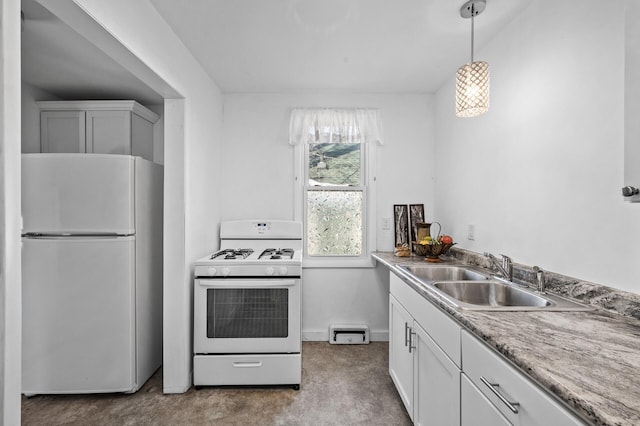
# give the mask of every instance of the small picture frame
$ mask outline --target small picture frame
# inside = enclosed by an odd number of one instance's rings
[[[424,204],[410,204],[409,207],[410,229],[410,241],[417,241],[417,223],[425,223],[424,208]]]
[[[411,246],[409,238],[410,237],[409,230],[409,226],[408,205],[394,205],[394,213],[395,247],[402,246],[406,245],[407,247]]]

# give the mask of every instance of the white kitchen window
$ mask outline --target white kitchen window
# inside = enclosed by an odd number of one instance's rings
[[[289,142],[295,147],[296,168],[295,187],[296,200],[295,217],[303,222],[305,231],[303,265],[308,266],[346,267],[371,266],[370,251],[375,249],[375,143],[368,142],[380,141],[381,128],[377,110],[347,110],[325,109],[319,110],[299,109],[292,112]]]

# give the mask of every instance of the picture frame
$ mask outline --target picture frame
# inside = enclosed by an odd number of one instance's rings
[[[424,208],[424,204],[410,204],[409,209],[410,241],[417,241],[417,224],[425,222]]]
[[[395,247],[402,246],[406,245],[408,247],[412,246],[410,242],[408,206],[406,205],[400,205],[394,204],[394,227],[395,243]]]

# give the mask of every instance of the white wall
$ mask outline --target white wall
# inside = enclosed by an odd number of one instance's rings
[[[377,147],[377,204],[376,209],[377,249],[389,251],[393,249],[393,230],[384,231],[380,228],[382,216],[392,218],[393,204],[424,203],[427,219],[434,219],[434,99],[432,95],[410,94],[301,93],[297,94],[228,94],[224,96],[224,144],[222,148],[224,181],[222,219],[243,219],[260,217],[290,219],[294,218],[294,150],[288,143],[288,129],[291,110],[297,107],[356,107],[380,109],[384,127],[385,145]],[[303,273],[303,336],[308,339],[326,339],[329,323],[369,323],[374,336],[386,336],[388,328],[388,278],[377,268],[354,268],[350,269],[305,269]]]
[[[625,41],[625,145],[624,178],[624,185],[636,187],[640,186],[640,151],[640,121],[638,117],[640,113],[640,80],[638,76],[640,72],[640,22],[640,3],[636,0],[626,0]],[[633,197],[634,201],[640,200],[640,194]]]
[[[164,164],[164,124],[165,126],[164,117],[164,105],[144,105],[154,112],[160,117],[153,127],[153,162],[160,164]]]
[[[40,111],[35,102],[40,101],[58,100],[60,99],[47,92],[23,82],[21,86],[21,107],[22,153],[35,153],[40,152]]]
[[[328,327],[332,324],[365,324],[369,326],[371,340],[378,341],[387,341],[389,324],[388,310],[389,292],[389,281],[388,270],[385,266],[375,268],[354,268],[350,269],[326,268],[304,268],[302,279],[302,326],[303,340],[318,341],[325,341],[329,338]]]
[[[470,119],[456,119],[453,109],[454,86],[452,80],[437,92],[436,213],[463,247],[480,252],[487,251],[511,255],[515,261],[634,292],[640,291],[640,270],[634,266],[640,256],[640,222],[638,218],[640,205],[624,203],[620,193],[623,178],[624,29],[624,0],[585,0],[578,7],[571,1],[539,0],[534,2],[483,49],[475,53],[478,60],[487,60],[491,67],[491,110],[485,115]],[[466,241],[468,223],[476,226],[476,241]]]
[[[185,392],[191,385],[192,357],[192,263],[209,252],[218,242],[218,231],[220,198],[212,184],[219,178],[222,117],[222,98],[219,90],[171,29],[148,1],[115,0],[107,2],[96,0],[75,0],[77,4],[133,54],[138,61],[129,70],[159,93],[163,93],[162,86],[167,84],[184,98],[165,101],[164,163],[165,167],[164,252],[164,346],[163,370],[164,392]],[[52,8],[59,0],[40,0]],[[73,22],[66,22],[73,28]]]
[[[0,0],[0,96],[0,296],[0,425],[19,425],[21,416],[20,408],[21,372],[21,277],[20,206],[21,200],[20,147],[20,78],[20,23],[19,18],[20,2],[16,0]]]

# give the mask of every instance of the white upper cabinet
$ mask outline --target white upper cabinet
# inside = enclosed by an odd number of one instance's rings
[[[134,101],[47,101],[37,103],[41,111],[41,151],[45,153],[91,153],[133,155],[153,161],[153,125],[159,118],[156,114]]]
[[[45,153],[80,153],[85,152],[85,111],[41,111],[41,151]]]

